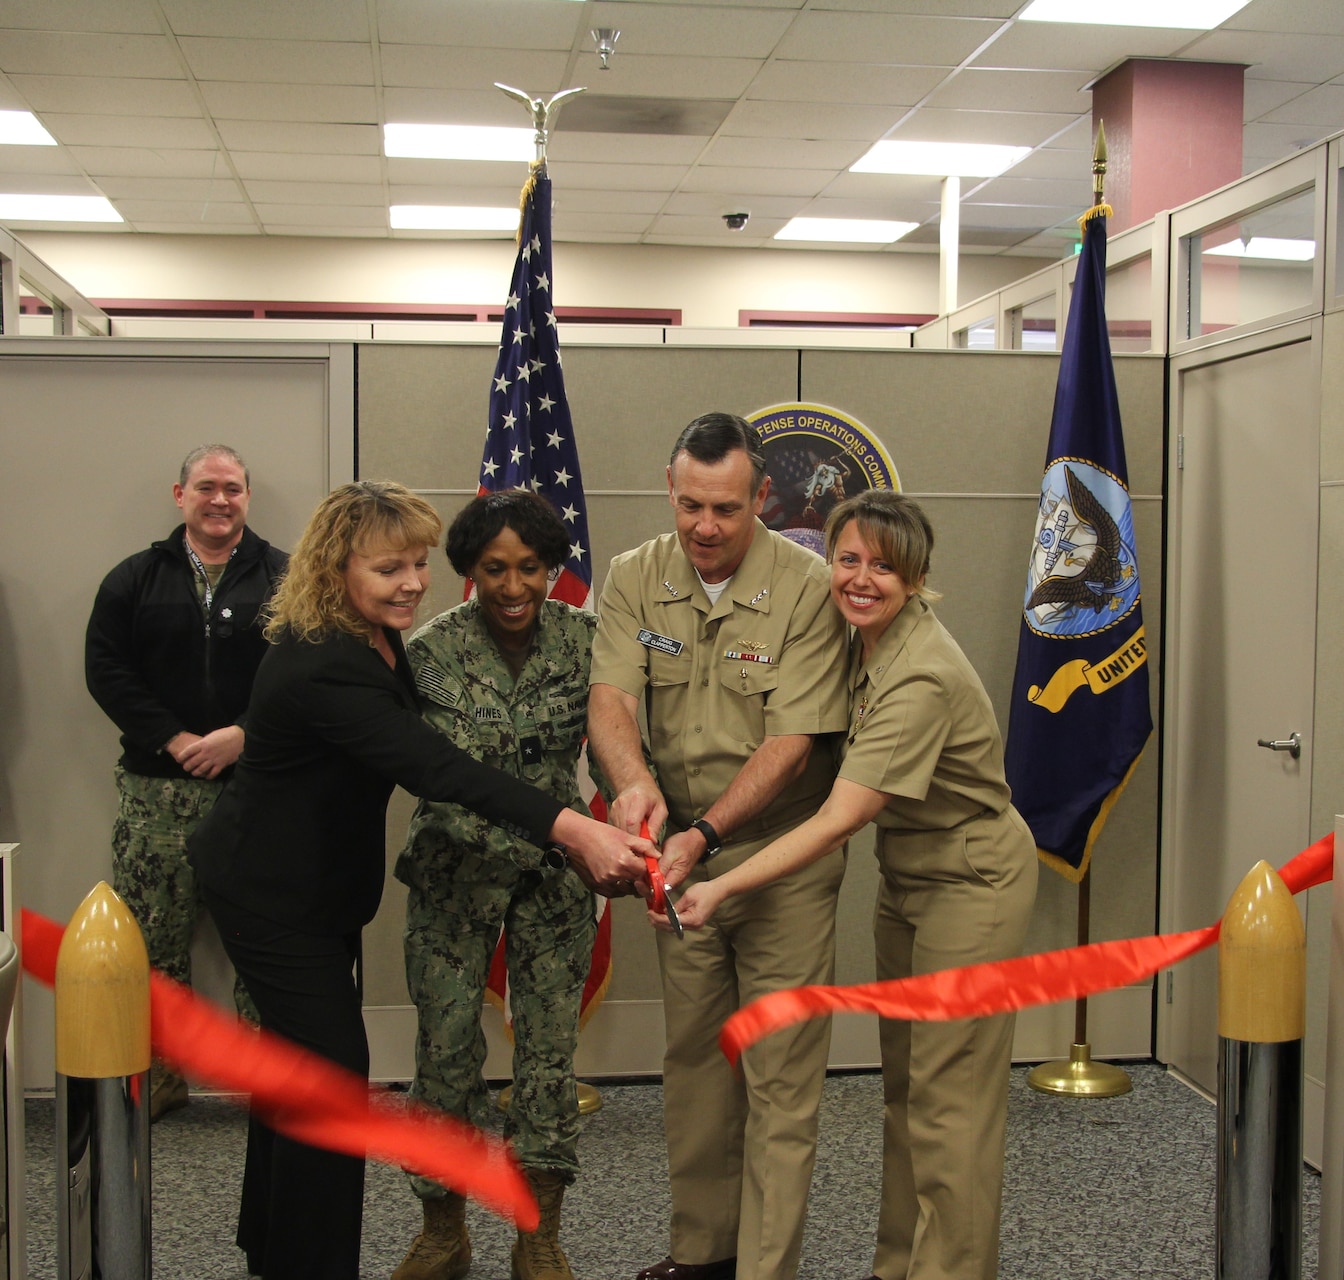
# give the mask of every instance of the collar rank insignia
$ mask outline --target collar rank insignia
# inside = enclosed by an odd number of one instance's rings
[[[755,605],[768,595],[768,588],[763,588],[751,598],[750,603],[751,605]]]
[[[680,594],[679,590],[674,587],[668,580],[664,580],[662,585],[672,597],[679,598]]]

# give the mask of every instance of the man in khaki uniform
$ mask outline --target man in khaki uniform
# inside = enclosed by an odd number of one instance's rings
[[[834,773],[829,749],[813,738],[846,729],[845,627],[829,600],[829,574],[821,558],[766,528],[759,519],[769,488],[759,434],[741,418],[715,412],[692,421],[677,440],[667,473],[677,530],[614,559],[601,597],[591,673],[589,742],[617,793],[610,821],[628,831],[666,828],[662,864],[669,886],[719,875],[811,815],[828,793]],[[724,1020],[738,1008],[771,991],[833,980],[835,907],[845,862],[842,852],[724,906],[710,926],[683,939],[658,934],[667,1039],[663,1078],[672,1203],[671,1256],[639,1273],[642,1280],[790,1280],[796,1273],[815,1152],[816,1120],[830,1038],[829,1020],[817,1019],[771,1037],[745,1054],[739,1080],[719,1051],[717,1037]],[[646,764],[637,717],[643,699],[654,771]]]

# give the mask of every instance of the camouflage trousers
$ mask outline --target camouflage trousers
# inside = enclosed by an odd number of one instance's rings
[[[126,903],[143,932],[151,966],[187,986],[191,980],[190,946],[203,905],[186,852],[186,838],[212,807],[224,784],[216,780],[152,777],[130,773],[118,766],[115,771],[119,807],[112,834],[113,888]],[[235,1000],[239,1013],[255,1023],[259,1019],[241,980],[235,982]]]
[[[539,878],[525,873],[507,908],[504,923],[514,1041],[512,1098],[504,1130],[524,1168],[552,1171],[570,1182],[577,1172],[578,1104],[573,1068],[582,993],[589,967],[596,926],[590,898],[557,915],[532,884]],[[500,926],[441,909],[412,887],[408,898],[405,946],[408,987],[418,1013],[416,1072],[410,1095],[457,1116],[478,1122],[489,1099],[481,1076],[486,1049],[480,1018],[488,974]],[[443,1188],[431,1181],[412,1176],[412,1188],[425,1200],[444,1195]]]

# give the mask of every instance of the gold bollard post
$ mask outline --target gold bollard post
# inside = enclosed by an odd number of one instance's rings
[[[151,1275],[151,1210],[148,1088],[150,1061],[149,963],[143,937],[130,911],[106,883],[101,881],[82,902],[68,925],[58,953],[55,978],[57,1146],[58,1270],[59,1280],[148,1280]]]
[[[1291,893],[1273,868],[1262,860],[1251,870],[1233,894],[1224,915],[1219,942],[1219,1041],[1216,1272],[1220,1280],[1299,1280],[1301,1272],[1301,1235],[1303,1044],[1305,1029],[1305,929]]]

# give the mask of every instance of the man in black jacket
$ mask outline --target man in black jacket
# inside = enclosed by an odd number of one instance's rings
[[[131,909],[144,933],[151,965],[179,981],[190,983],[190,944],[201,906],[194,876],[185,856],[185,838],[212,806],[243,747],[245,714],[257,668],[266,649],[259,614],[283,572],[288,558],[246,527],[251,479],[244,460],[229,446],[209,443],[186,457],[172,495],[185,521],[167,537],[123,561],[108,574],[99,588],[86,633],[86,682],[90,693],[121,731],[122,754],[116,770],[119,809],[113,832],[113,886]],[[156,1061],[152,1070],[151,1119],[187,1103],[187,1082]]]

